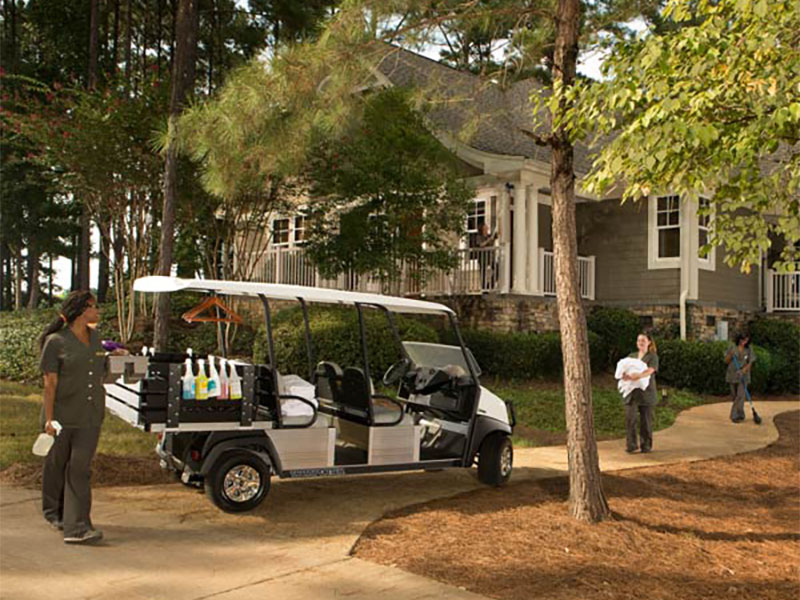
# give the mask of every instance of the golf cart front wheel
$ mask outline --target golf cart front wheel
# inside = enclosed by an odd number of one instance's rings
[[[510,480],[513,464],[513,448],[510,437],[506,434],[501,432],[497,432],[489,435],[485,438],[480,447],[478,465],[478,479],[485,484],[495,486],[502,486]]]
[[[232,513],[245,512],[253,509],[259,505],[267,495],[270,487],[270,480],[271,470],[269,465],[257,455],[244,451],[232,451],[224,454],[218,459],[205,479],[205,490],[207,495],[216,506],[226,512]]]

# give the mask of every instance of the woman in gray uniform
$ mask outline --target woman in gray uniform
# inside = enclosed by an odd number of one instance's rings
[[[745,400],[745,385],[750,385],[752,364],[755,359],[755,354],[750,346],[750,337],[740,332],[735,339],[735,343],[728,348],[725,357],[727,365],[726,380],[730,385],[732,401],[730,416],[732,422],[739,423],[745,420],[744,404]]]
[[[652,448],[654,408],[657,402],[656,374],[659,367],[659,360],[655,343],[648,333],[640,333],[637,338],[637,352],[630,354],[628,358],[637,358],[647,364],[647,369],[639,373],[623,375],[623,380],[635,381],[649,376],[650,380],[646,390],[637,389],[624,398],[626,419],[626,451],[631,453],[640,448],[642,453],[651,452]],[[637,414],[639,421],[639,439],[637,439]]]
[[[105,398],[103,383],[106,365],[106,354],[94,326],[99,322],[99,311],[94,296],[88,291],[71,292],[63,304],[58,319],[45,329],[41,337],[41,352],[40,367],[44,376],[44,401],[43,412],[44,430],[55,437],[54,443],[44,462],[42,482],[42,506],[45,519],[54,527],[63,530],[65,543],[86,543],[100,540],[103,534],[94,528],[90,518],[91,500],[90,477],[90,463],[95,453],[104,416]],[[63,429],[57,434],[52,421],[57,421]]]

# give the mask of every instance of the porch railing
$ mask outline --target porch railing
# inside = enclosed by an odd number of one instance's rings
[[[767,270],[766,285],[766,312],[787,311],[800,311],[800,272],[784,273],[779,273],[771,269]]]
[[[554,253],[540,248],[539,251],[539,268],[540,288],[546,296],[556,296],[555,270]],[[578,256],[578,266],[579,284],[581,297],[585,299],[594,300],[595,296],[595,256],[586,257]]]
[[[387,280],[368,274],[344,273],[332,279],[322,278],[307,256],[303,248],[274,248],[267,251],[260,257],[254,271],[253,280],[262,282],[323,287],[362,292],[386,293],[394,295],[466,295],[505,291],[509,289],[504,261],[507,254],[505,246],[457,250],[454,267],[447,269],[423,268],[411,261],[403,262],[398,277]],[[539,248],[539,288],[546,295],[555,295],[555,282],[552,253]],[[594,299],[594,257],[579,257],[579,273],[581,294],[583,298]]]

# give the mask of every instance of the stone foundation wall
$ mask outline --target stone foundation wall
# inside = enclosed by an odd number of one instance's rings
[[[559,327],[556,300],[552,297],[540,297],[505,295],[484,295],[456,297],[431,297],[427,299],[448,305],[456,311],[463,327],[508,332],[534,332],[557,331]],[[687,338],[698,340],[716,340],[719,321],[727,321],[728,338],[732,340],[736,333],[746,328],[748,322],[760,314],[736,309],[691,303],[687,304]],[[624,307],[638,315],[641,320],[643,329],[655,331],[659,335],[670,337],[680,337],[680,310],[677,304],[636,305]],[[800,324],[800,315],[770,314],[768,318],[780,318]],[[587,313],[595,306],[601,306],[596,302],[584,302]]]
[[[534,332],[557,331],[559,327],[556,302],[555,298],[506,295],[491,295],[432,297],[426,299],[444,304],[455,310],[459,317],[459,321],[462,327],[477,329],[488,329],[505,332]]]

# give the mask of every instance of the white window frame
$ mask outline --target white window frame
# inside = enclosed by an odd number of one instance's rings
[[[483,197],[477,197],[472,200],[472,205],[466,219],[465,226],[465,230],[468,247],[471,238],[474,234],[478,234],[480,230],[480,226],[478,223],[481,212],[477,210],[479,205],[483,205],[482,215],[484,223],[490,223],[489,213],[490,199]],[[475,227],[471,228],[469,225],[471,219],[475,219]]]
[[[270,229],[271,233],[270,238],[271,247],[276,248],[286,248],[290,247],[292,238],[291,233],[292,217],[281,216],[280,217],[276,217],[272,220]],[[286,242],[276,242],[276,223],[280,221],[287,221],[286,230]]]
[[[307,216],[304,211],[299,211],[292,216],[291,221],[291,233],[290,237],[291,245],[294,246],[299,247],[304,245],[306,241],[305,234],[307,230]],[[302,219],[303,227],[297,227],[297,223],[298,219]],[[298,232],[303,232],[303,239],[298,240],[297,237]]]
[[[713,206],[712,208],[712,214],[706,216],[708,221],[704,226],[700,220],[704,218],[697,214],[697,252],[698,268],[710,271],[715,271],[716,259],[716,247],[712,247],[706,257],[702,257],[699,253],[702,246],[700,242],[700,232],[705,229],[707,238],[710,237],[710,227],[713,214]],[[697,207],[698,211],[701,203],[705,202],[710,203],[710,199],[705,197],[699,197]]]
[[[678,212],[679,248],[679,255],[674,257],[659,257],[658,250],[659,230],[663,228],[658,226],[658,199],[662,198],[676,196],[673,194],[666,194],[661,196],[648,198],[648,269],[654,270],[657,269],[680,268],[681,262],[680,250],[683,246],[685,208],[682,203],[678,197]],[[671,228],[677,227],[673,225],[668,227]]]

